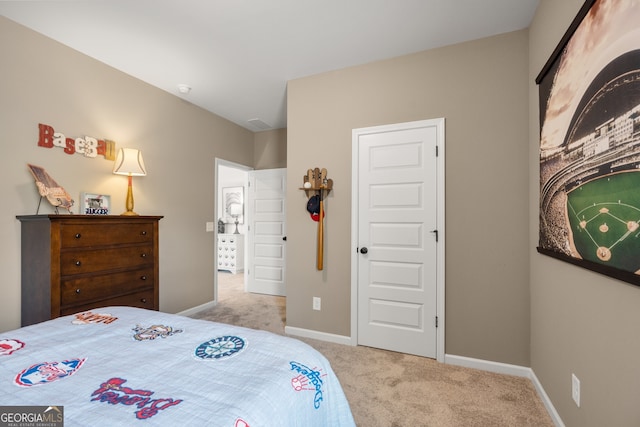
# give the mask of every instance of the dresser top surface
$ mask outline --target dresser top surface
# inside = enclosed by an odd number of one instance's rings
[[[76,221],[89,222],[93,221],[98,222],[102,221],[113,222],[130,222],[155,220],[159,220],[163,218],[163,216],[144,216],[140,215],[136,216],[116,215],[89,215],[67,214],[69,215],[61,214],[49,214],[45,215],[19,215],[15,217],[22,222],[35,221]]]

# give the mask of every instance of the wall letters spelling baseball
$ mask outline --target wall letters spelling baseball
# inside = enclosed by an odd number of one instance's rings
[[[94,158],[99,155],[103,156],[107,160],[115,160],[115,141],[101,140],[89,136],[72,138],[68,138],[63,134],[59,132],[55,132],[52,126],[43,124],[39,124],[39,135],[38,146],[48,148],[58,147],[63,149],[66,154],[81,154],[87,157]]]

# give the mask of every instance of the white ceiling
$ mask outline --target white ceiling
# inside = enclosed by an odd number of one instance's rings
[[[262,130],[248,121],[257,118],[273,129],[286,127],[286,86],[288,80],[526,28],[530,23],[540,0],[58,0],[39,1],[0,1],[0,14],[126,73],[175,95],[253,131]],[[193,88],[188,94],[181,94],[177,88],[182,83]]]

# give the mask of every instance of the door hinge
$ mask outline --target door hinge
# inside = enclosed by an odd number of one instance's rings
[[[431,232],[435,234],[435,239],[437,243],[438,241],[438,236],[439,238],[438,231],[436,228],[435,230],[431,230],[433,231]]]
[[[438,328],[439,322],[438,316],[435,316],[435,327]]]
[[[439,146],[436,145],[435,148],[435,154],[437,158],[439,155]]]

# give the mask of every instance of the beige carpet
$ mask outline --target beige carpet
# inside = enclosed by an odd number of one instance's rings
[[[408,426],[451,427],[466,426],[491,427],[496,426],[513,427],[526,426],[545,427],[554,425],[530,381],[524,378],[497,374],[439,363],[431,359],[360,346],[355,347],[302,338],[326,356],[339,379],[349,402],[357,425],[369,427],[386,426],[392,427]],[[285,316],[285,298],[246,293],[242,291],[242,274],[235,275],[219,272],[219,303],[216,307],[197,313],[194,317],[284,334]]]

